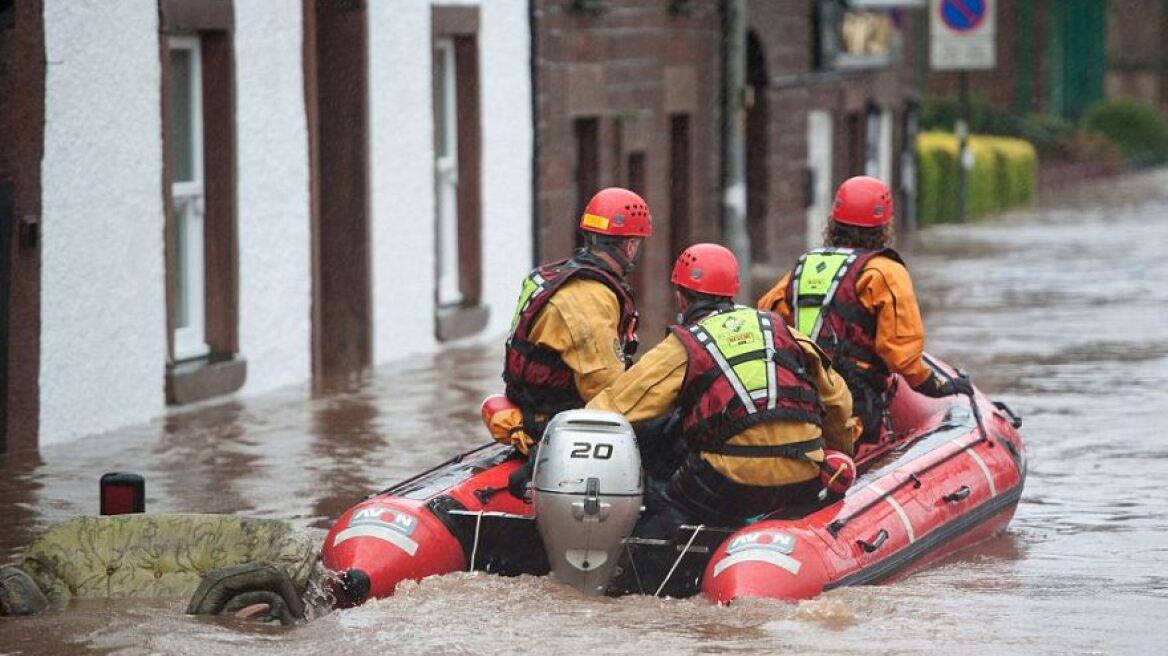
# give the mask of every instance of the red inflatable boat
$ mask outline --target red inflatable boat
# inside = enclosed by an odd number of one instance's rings
[[[720,603],[746,596],[791,599],[809,598],[836,587],[885,581],[1000,533],[1012,517],[1023,487],[1027,463],[1017,429],[1022,422],[1003,404],[992,404],[983,394],[932,399],[916,394],[903,383],[896,384],[889,409],[890,431],[880,444],[863,446],[855,459],[861,475],[845,495],[800,518],[765,518],[744,528],[685,527],[675,543],[629,538],[622,549],[667,548],[699,575],[701,592]],[[544,540],[537,529],[532,504],[507,492],[508,475],[521,464],[510,448],[491,443],[368,498],[343,514],[324,540],[322,563],[336,575],[335,595],[339,607],[393,594],[399,581],[470,569],[509,575],[553,573],[557,578],[568,561],[593,571],[606,560],[602,548],[570,549],[546,534],[554,524],[542,513]],[[545,436],[535,474],[553,469],[548,459],[584,466],[610,464],[571,458],[605,451],[622,422],[573,410],[564,438]],[[567,499],[585,533],[624,503],[641,504],[640,489],[613,490],[610,476],[579,471],[559,478],[580,483],[580,489],[554,492]],[[567,442],[570,449],[559,458],[551,445]],[[953,371],[933,361],[934,368],[951,375]]]

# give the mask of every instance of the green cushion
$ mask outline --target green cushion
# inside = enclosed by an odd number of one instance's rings
[[[71,597],[94,598],[131,598],[190,597],[206,573],[216,568],[263,560],[283,569],[298,588],[303,589],[316,561],[317,548],[311,539],[285,522],[223,515],[186,514],[182,515],[138,514],[76,518],[53,527],[26,549],[21,566],[52,601]]]

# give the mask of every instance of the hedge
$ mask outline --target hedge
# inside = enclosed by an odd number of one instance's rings
[[[974,156],[974,166],[968,176],[968,217],[974,218],[1005,209],[1033,204],[1036,195],[1038,159],[1034,147],[1026,141],[1003,137],[972,135],[969,140]],[[917,138],[918,172],[918,199],[919,225],[924,225],[955,220],[958,213],[957,171],[958,141],[954,134],[942,132],[923,132]]]
[[[1136,165],[1154,164],[1168,161],[1168,120],[1151,105],[1133,99],[1116,99],[1097,104],[1088,109],[1082,120],[1081,127],[1084,132],[1102,135],[1118,146],[1125,157]]]
[[[969,126],[974,134],[1005,136],[1022,139],[1033,144],[1042,157],[1065,157],[1071,154],[1076,126],[1072,121],[1055,115],[1034,113],[1021,115],[1006,111],[975,99],[970,104]],[[960,105],[955,98],[926,97],[921,107],[920,125],[923,131],[942,130],[952,130],[960,114]]]

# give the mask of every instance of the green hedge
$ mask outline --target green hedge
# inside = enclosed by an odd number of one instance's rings
[[[1073,122],[1055,115],[1034,113],[1022,115],[1009,112],[975,99],[970,104],[969,130],[976,134],[1012,137],[1025,140],[1033,144],[1043,158],[1064,158],[1071,155],[1076,126]],[[956,99],[940,97],[927,97],[922,104],[920,124],[923,131],[953,131],[961,107]]]
[[[1081,127],[1084,132],[1102,135],[1116,145],[1127,159],[1138,165],[1154,164],[1168,161],[1168,120],[1151,105],[1131,99],[1117,99],[1096,104],[1087,111],[1082,120]]]
[[[974,166],[968,176],[968,216],[975,218],[1000,210],[1033,204],[1036,195],[1038,158],[1034,147],[1028,142],[1018,139],[978,135],[970,137],[970,146],[974,154]],[[958,212],[957,173],[958,142],[954,134],[941,132],[923,132],[917,138],[918,172],[918,200],[919,222],[921,226],[956,220]]]

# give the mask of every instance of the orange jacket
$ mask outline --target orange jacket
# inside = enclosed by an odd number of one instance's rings
[[[862,305],[876,317],[875,350],[891,372],[901,374],[912,387],[927,381],[932,370],[923,362],[924,338],[924,327],[908,271],[903,265],[888,257],[876,256],[869,261],[857,278],[857,294]],[[785,295],[792,275],[790,271],[779,280],[778,284],[760,298],[757,307],[779,313],[788,323],[793,323],[792,312]]]

